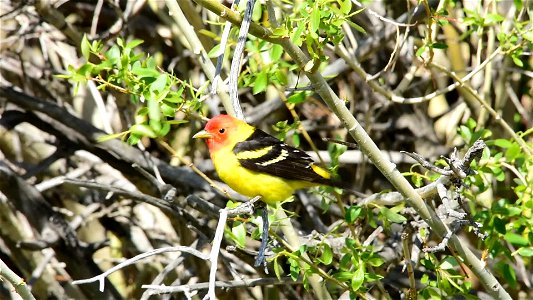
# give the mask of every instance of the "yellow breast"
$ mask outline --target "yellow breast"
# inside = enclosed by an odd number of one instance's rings
[[[214,162],[216,170],[220,179],[230,186],[234,190],[239,193],[248,197],[261,196],[261,200],[269,204],[285,200],[291,196],[295,190],[315,185],[315,184],[287,180],[267,174],[255,172],[242,167],[233,153],[231,149],[224,149],[212,154],[212,161]],[[221,160],[218,158],[225,158]]]

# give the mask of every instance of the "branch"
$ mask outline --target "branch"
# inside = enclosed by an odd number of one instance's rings
[[[22,278],[21,278],[15,273],[0,259],[0,278],[4,278],[13,285],[17,294],[19,294],[22,299],[27,300],[35,300],[35,298],[32,294],[30,290]]]

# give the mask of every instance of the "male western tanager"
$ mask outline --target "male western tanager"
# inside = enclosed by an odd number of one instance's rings
[[[328,171],[316,165],[310,156],[303,151],[290,146],[263,131],[229,115],[220,115],[213,118],[208,122],[203,130],[195,134],[192,138],[202,138],[206,139],[211,158],[220,179],[236,191],[248,197],[261,196],[261,200],[269,204],[287,199],[298,189],[319,185],[339,186],[338,182],[332,181]]]

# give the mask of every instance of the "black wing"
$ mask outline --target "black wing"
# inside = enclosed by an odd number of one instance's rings
[[[316,173],[311,166],[314,162],[312,158],[305,152],[293,147],[289,146],[272,136],[257,128],[254,133],[246,140],[237,144],[233,150],[242,166],[250,170],[264,173],[292,180],[299,180],[327,184],[329,180]]]

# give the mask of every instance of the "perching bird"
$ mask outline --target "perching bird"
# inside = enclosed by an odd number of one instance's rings
[[[261,196],[261,200],[269,204],[285,200],[291,196],[295,190],[319,185],[340,186],[339,182],[333,181],[328,171],[316,165],[311,157],[302,150],[289,146],[276,138],[240,120],[228,115],[220,115],[213,118],[208,122],[203,130],[195,134],[192,138],[202,138],[206,139],[211,158],[220,179],[240,194],[250,197]]]

